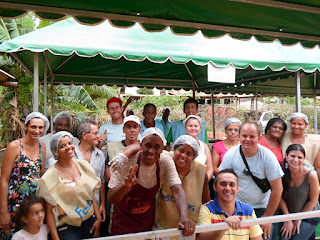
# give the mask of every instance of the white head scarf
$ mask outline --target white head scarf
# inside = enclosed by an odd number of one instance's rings
[[[60,131],[56,133],[51,137],[50,144],[50,148],[53,155],[56,161],[57,159],[58,161],[58,147],[60,139],[66,136],[70,137],[70,138],[73,142],[73,138],[74,138],[72,134],[66,131]]]
[[[156,135],[160,137],[163,142],[163,145],[166,146],[167,142],[162,131],[158,128],[152,127],[151,128],[147,128],[142,135],[142,137],[141,142],[142,142],[144,138],[150,135]]]
[[[189,135],[182,135],[178,137],[174,143],[173,146],[174,149],[182,145],[188,145],[193,148],[194,153],[194,157],[195,159],[198,155],[199,151],[199,145],[198,141],[191,136]]]
[[[38,112],[32,112],[26,117],[25,122],[26,126],[27,124],[30,120],[34,118],[38,118],[42,119],[45,123],[45,127],[44,131],[42,135],[45,135],[49,127],[49,121],[42,113]]]

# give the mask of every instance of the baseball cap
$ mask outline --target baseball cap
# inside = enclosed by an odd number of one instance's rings
[[[121,99],[116,97],[113,97],[111,98],[107,101],[106,106],[108,107],[109,104],[113,102],[118,102],[122,107],[122,100]]]
[[[127,122],[131,121],[137,123],[140,127],[140,119],[136,116],[132,115],[128,115],[130,116],[125,117],[123,123],[124,126]]]

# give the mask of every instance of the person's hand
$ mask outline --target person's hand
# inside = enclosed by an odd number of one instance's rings
[[[102,142],[103,142],[107,140],[107,130],[105,130],[104,133],[99,136],[99,140],[97,141]]]
[[[188,219],[185,221],[180,221],[178,224],[178,228],[182,230],[183,230],[183,236],[188,236],[193,235],[196,229],[195,227],[195,223],[192,220]]]
[[[300,229],[301,219],[299,220],[294,220],[293,223],[292,235],[297,234],[301,233],[300,232]]]
[[[128,174],[126,181],[125,179],[125,185],[127,189],[131,189],[133,186],[137,184],[137,182],[136,173],[138,169],[138,165],[136,165],[135,168],[130,168],[129,172],[129,176]]]
[[[11,218],[9,213],[7,212],[9,211],[4,211],[4,212],[0,214],[0,225],[1,229],[6,230],[10,229],[11,222]]]
[[[131,145],[126,146],[123,152],[124,156],[125,155],[129,158],[135,154],[139,151],[141,150],[141,146],[140,143],[135,143],[133,144],[129,144]]]
[[[271,223],[269,224],[264,224],[260,225],[261,228],[264,234],[263,235],[264,238],[269,238],[271,235],[271,228],[272,224]]]
[[[291,220],[289,221],[284,222],[284,223],[281,229],[280,230],[281,236],[286,237],[284,238],[288,238],[290,239],[292,235],[293,234],[294,234],[292,230],[293,230],[293,224]]]
[[[131,95],[127,100],[126,103],[126,105],[130,104],[132,102],[133,98]]]
[[[225,222],[234,230],[238,230],[241,226],[242,216],[238,216],[234,215],[236,216],[230,216],[225,219]]]
[[[99,210],[100,215],[102,215],[102,217],[101,222],[105,222],[106,218],[106,210],[105,205],[101,204]]]
[[[94,238],[95,238],[99,237],[100,231],[101,217],[97,217],[96,215],[96,219],[91,229],[90,228],[90,233],[94,232]]]

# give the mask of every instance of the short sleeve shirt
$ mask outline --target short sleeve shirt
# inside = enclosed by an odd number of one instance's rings
[[[118,167],[115,171],[112,167],[111,170],[111,177],[108,186],[110,188],[116,188],[121,186],[125,183],[125,179],[126,179],[129,173],[130,168],[132,168],[136,165],[140,152],[139,152],[133,156],[129,159],[128,157],[121,153],[116,156],[112,161],[119,161]],[[177,184],[181,184],[181,181],[176,170],[174,162],[167,151],[163,151],[160,157],[159,164],[160,162],[160,184],[161,186],[166,179],[170,187]],[[137,183],[143,187],[149,189],[153,187],[157,184],[156,171],[156,163],[152,166],[147,166],[140,162],[138,182]]]
[[[237,195],[237,200],[242,202],[248,204],[254,208],[265,208],[267,207],[271,192],[271,190],[265,193],[262,193],[261,189],[256,185],[251,176],[247,173],[247,169],[240,154],[239,145],[228,150],[224,157],[223,161],[219,167],[219,170],[230,168],[234,170],[239,176],[239,191]],[[283,172],[281,168],[275,155],[268,149],[258,144],[258,150],[256,154],[250,158],[246,158],[248,164],[252,174],[261,179],[274,180],[283,176]]]
[[[198,225],[205,225],[209,224],[225,222],[225,220],[228,216],[224,213],[217,199],[203,205],[202,204],[199,215],[199,220]],[[254,225],[249,227],[242,227],[238,230],[228,229],[224,234],[222,240],[240,240],[248,239],[260,236],[263,233],[259,225]],[[243,220],[253,219],[257,218],[256,217],[255,213],[252,207],[246,204],[236,201],[235,204],[236,210],[234,214],[238,216],[242,216]]]

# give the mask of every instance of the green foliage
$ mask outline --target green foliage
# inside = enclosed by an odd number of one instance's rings
[[[138,95],[139,94],[146,95],[153,95],[154,93],[152,89],[149,89],[145,87],[143,88],[141,88],[137,90]]]
[[[89,93],[92,99],[100,99],[98,98],[108,99],[117,94],[117,89],[115,88],[109,87],[105,85],[97,86],[99,85],[83,85],[84,89]]]

